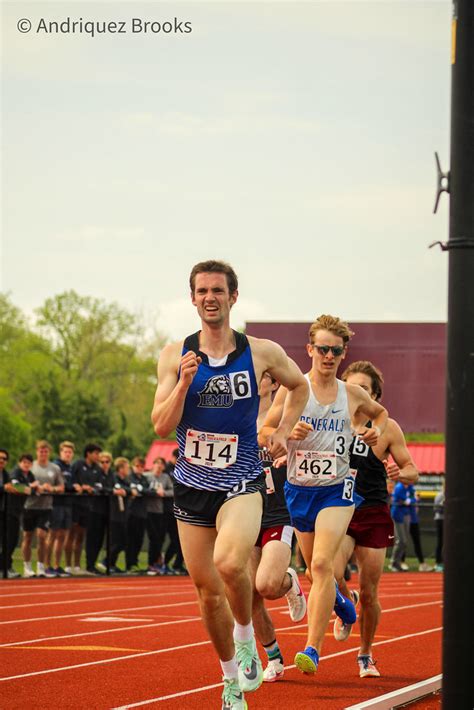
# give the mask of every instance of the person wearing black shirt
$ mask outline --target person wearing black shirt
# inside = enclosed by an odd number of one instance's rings
[[[132,497],[129,507],[127,525],[126,566],[128,572],[137,573],[143,572],[139,566],[139,554],[142,547],[145,533],[147,516],[147,498],[149,495],[156,496],[155,490],[149,491],[149,479],[144,475],[145,461],[142,457],[135,457],[132,461],[132,472],[129,479]]]
[[[127,539],[127,521],[128,513],[131,497],[131,491],[129,479],[130,468],[130,464],[127,458],[123,457],[119,457],[114,460],[115,473],[113,479],[113,496],[110,502],[110,532],[111,536],[110,551],[110,561],[106,557],[102,564],[105,569],[110,564],[110,570],[112,574],[119,574],[125,571],[117,566],[117,560],[120,553],[126,549]]]
[[[72,464],[75,448],[73,443],[69,441],[62,441],[59,446],[59,457],[53,461],[61,470],[64,481],[64,494],[54,496],[51,523],[48,539],[48,546],[46,554],[47,562],[46,576],[70,577],[70,573],[61,567],[61,558],[67,535],[72,526],[72,510],[74,489],[72,479]],[[54,559],[54,567],[51,566],[51,559],[52,555]]]
[[[276,464],[266,448],[260,448],[259,452],[266,481],[266,498],[260,531],[251,558],[252,575],[254,584],[252,618],[257,638],[263,646],[268,659],[263,678],[265,682],[273,682],[282,678],[284,673],[283,657],[276,636],[275,628],[270,615],[265,606],[264,599],[277,599],[286,596],[292,621],[301,621],[306,613],[306,599],[298,581],[296,572],[290,567],[293,535],[293,529],[285,500],[284,487],[287,476],[286,466]],[[256,429],[261,429],[272,403],[272,398],[279,386],[277,382],[268,372],[264,372],[259,387],[260,402]]]
[[[372,646],[381,611],[378,595],[378,587],[383,568],[387,547],[392,546],[394,537],[393,524],[388,506],[387,479],[409,484],[417,481],[418,473],[406,445],[403,433],[396,421],[389,418],[386,426],[374,448],[367,447],[359,437],[355,437],[351,446],[350,466],[357,471],[356,480],[356,492],[365,499],[355,511],[341,545],[335,572],[342,594],[350,595],[343,574],[347,562],[354,552],[359,572],[360,594],[360,647],[357,659],[360,677],[379,677],[380,673],[372,656]],[[370,361],[358,361],[351,364],[342,375],[342,380],[352,385],[360,385],[375,402],[382,399],[383,375]],[[343,641],[349,637],[352,626],[337,618],[333,626],[336,640]],[[389,455],[394,461],[389,464]]]
[[[72,484],[77,496],[73,501],[72,515],[73,524],[66,541],[65,550],[67,567],[66,571],[70,573],[81,574],[80,564],[82,547],[87,527],[91,501],[91,497],[94,492],[94,487],[100,474],[100,468],[98,464],[99,455],[102,450],[96,443],[87,444],[84,450],[84,458],[74,462],[72,469]],[[74,567],[72,567],[72,559],[74,555]]]
[[[12,556],[14,551],[18,544],[21,523],[26,497],[32,493],[37,486],[34,475],[30,472],[33,462],[33,456],[28,453],[24,453],[19,457],[18,466],[10,473],[3,469],[4,491],[9,494],[6,515],[7,537],[6,535],[7,550],[8,578],[16,578],[20,575],[12,570]],[[1,565],[0,569],[3,569],[3,548],[0,548],[2,553],[1,558]],[[0,449],[0,458],[3,453]]]
[[[99,458],[99,463],[100,469],[94,487],[94,498],[92,498],[87,527],[86,544],[86,574],[92,575],[100,574],[103,570],[99,572],[96,568],[96,564],[99,553],[103,545],[107,529],[109,497],[113,490],[114,482],[114,475],[112,471],[112,453],[101,451]]]

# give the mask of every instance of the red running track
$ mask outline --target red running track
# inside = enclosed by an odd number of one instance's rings
[[[2,656],[0,680],[1,710],[25,709],[72,709],[105,710],[152,706],[174,710],[221,707],[220,668],[200,620],[195,594],[189,578],[115,578],[0,581],[0,652]],[[383,611],[373,651],[382,677],[359,679],[356,659],[358,644],[358,625],[347,643],[336,643],[329,625],[320,665],[314,678],[302,675],[293,666],[294,653],[303,648],[306,640],[306,623],[291,624],[285,600],[268,603],[285,658],[285,676],[281,681],[264,685],[255,693],[246,696],[250,710],[323,708],[327,710],[338,710],[439,674],[441,670],[442,575],[431,573],[383,574],[380,594]],[[302,577],[303,587],[308,591],[308,582]]]

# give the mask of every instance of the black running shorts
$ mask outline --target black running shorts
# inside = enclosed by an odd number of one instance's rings
[[[192,488],[184,485],[174,480],[174,514],[177,519],[192,525],[215,528],[217,515],[221,507],[228,501],[238,496],[260,493],[265,506],[265,477],[263,474],[254,480],[244,480],[228,491],[211,491]]]

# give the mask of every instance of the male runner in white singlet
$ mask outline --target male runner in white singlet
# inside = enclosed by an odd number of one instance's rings
[[[183,341],[167,345],[162,352],[158,367],[158,385],[152,415],[155,432],[164,437],[176,428],[179,453],[173,475],[175,482],[175,512],[186,565],[196,587],[203,619],[221,663],[224,679],[222,709],[243,710],[247,707],[243,693],[257,689],[262,681],[263,671],[256,647],[252,624],[252,590],[248,562],[259,532],[262,514],[262,498],[265,481],[258,453],[256,425],[259,403],[258,384],[266,370],[289,391],[282,418],[268,445],[271,455],[276,456],[286,453],[286,441],[301,413],[308,395],[308,384],[299,369],[276,343],[246,336],[231,329],[229,322],[231,309],[238,297],[237,278],[232,268],[224,262],[209,261],[196,264],[190,275],[191,298],[201,319],[201,330]]]
[[[322,315],[310,327],[307,351],[312,360],[311,370],[306,376],[310,386],[305,408],[288,442],[287,480],[285,490],[288,507],[299,545],[312,578],[312,585],[308,600],[308,635],[306,648],[295,655],[295,664],[304,673],[316,672],[322,644],[332,610],[346,623],[353,623],[356,618],[354,605],[337,590],[334,579],[334,563],[336,554],[343,539],[355,507],[362,500],[355,492],[354,477],[349,468],[349,450],[353,436],[351,421],[361,440],[374,447],[387,422],[387,411],[358,386],[346,384],[336,378],[337,370],[346,353],[346,349],[352,333],[346,323],[332,316]],[[266,420],[261,435],[266,436],[278,424],[286,403],[286,390],[281,386]],[[365,426],[368,419],[373,423],[371,429]]]

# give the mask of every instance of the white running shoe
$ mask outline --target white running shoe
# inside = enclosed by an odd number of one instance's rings
[[[64,569],[64,570],[67,574],[72,575],[73,573],[73,568],[70,566],[66,566]]]
[[[333,631],[334,638],[338,641],[344,641],[348,639],[350,635],[352,630],[353,624],[344,623],[337,615],[334,622]],[[357,608],[359,602],[360,596],[359,592],[355,590],[351,590],[351,596],[355,607]]]
[[[30,569],[25,568],[23,574],[23,578],[32,578],[36,577],[36,575],[33,569],[30,568]]]
[[[282,678],[284,674],[284,666],[280,659],[269,660],[268,664],[264,671],[263,676],[263,682],[274,682]]]
[[[425,562],[424,562],[419,565],[419,571],[422,572],[431,572],[435,569],[427,563]]]
[[[405,562],[401,562],[400,565],[401,570],[404,571],[409,571],[409,567]]]
[[[359,667],[359,674],[361,678],[368,677],[380,677],[380,673],[376,667],[376,663],[371,656],[365,655],[361,655],[363,656],[358,656],[357,660]]]
[[[74,566],[72,570],[72,574],[75,575],[79,576],[82,575],[83,571],[82,570],[79,566]]]
[[[285,595],[287,600],[291,620],[294,622],[298,622],[302,620],[306,614],[307,606],[306,599],[299,583],[297,574],[291,567],[287,571],[290,577],[292,583],[290,589]]]

